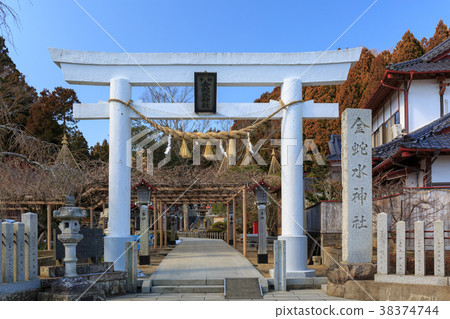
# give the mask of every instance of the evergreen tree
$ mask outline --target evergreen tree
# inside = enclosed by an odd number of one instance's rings
[[[73,129],[69,132],[68,137],[69,149],[71,150],[75,158],[85,159],[90,157],[90,154],[88,144],[81,131],[77,129]]]
[[[376,55],[371,64],[369,73],[369,77],[365,91],[362,97],[362,100],[360,104],[361,107],[365,107],[364,106],[372,95],[382,79],[386,71],[386,66],[391,62],[392,55],[389,50],[385,50],[380,53]]]
[[[98,141],[91,149],[91,157],[94,159],[101,160],[107,162],[108,162],[109,156],[109,145],[106,139],[104,139],[101,145]]]
[[[73,117],[72,108],[74,103],[80,103],[74,90],[60,87],[56,87],[52,93],[46,89],[43,90],[35,103],[31,106],[26,125],[26,129],[27,133],[34,135],[42,140],[56,144],[61,143],[64,132],[67,133],[69,140],[69,146],[71,150],[75,151],[81,148],[87,153],[87,143],[81,133],[77,130],[76,121]]]
[[[391,63],[397,63],[414,59],[418,58],[424,54],[424,50],[419,42],[409,30],[403,35],[401,42],[400,40],[397,44],[392,54],[392,58]]]
[[[443,20],[440,20],[437,25],[435,31],[434,36],[429,39],[423,38],[421,42],[421,44],[425,51],[425,53],[428,52],[448,38],[450,35],[450,31],[444,23]]]
[[[9,56],[9,51],[5,44],[5,39],[0,36],[0,119],[0,125],[15,125],[22,129],[26,124],[29,113],[29,109],[35,100],[37,95],[35,89],[27,84],[25,80],[25,76],[17,70],[16,66]]]

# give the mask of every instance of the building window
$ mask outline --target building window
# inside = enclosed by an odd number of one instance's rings
[[[379,146],[383,144],[385,144],[393,140],[394,139],[393,132],[392,128],[394,124],[399,124],[399,112],[397,111],[372,134],[372,142],[374,147]]]
[[[373,147],[376,147],[382,144],[382,137],[381,135],[382,127],[381,125],[372,135],[372,141]]]
[[[398,111],[392,116],[391,116],[385,124],[386,130],[387,132],[384,143],[387,143],[393,140],[394,138],[393,133],[393,129],[392,129],[395,124],[399,124],[399,115]]]

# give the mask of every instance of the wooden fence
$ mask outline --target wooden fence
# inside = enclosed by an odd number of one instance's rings
[[[226,238],[226,234],[224,231],[223,233],[219,232],[178,232],[178,236],[181,237],[200,238],[218,239],[225,240]]]

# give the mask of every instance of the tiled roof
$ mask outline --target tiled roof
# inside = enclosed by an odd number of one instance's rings
[[[409,71],[413,70],[418,72],[435,71],[450,71],[450,61],[446,60],[430,62],[435,58],[449,50],[450,50],[450,37],[443,42],[422,56],[416,59],[399,63],[394,64],[390,64],[387,68],[388,70],[399,71]]]
[[[394,140],[390,142],[375,148],[372,151],[372,156],[375,158],[387,159],[396,153],[400,148],[419,149],[436,149],[434,150],[450,149],[450,133],[441,133],[441,131],[450,127],[450,112],[448,114],[415,131]]]

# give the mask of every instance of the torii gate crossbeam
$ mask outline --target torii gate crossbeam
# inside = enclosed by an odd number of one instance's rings
[[[193,86],[195,72],[217,72],[217,82],[219,86],[281,86],[281,97],[285,104],[302,99],[302,85],[327,85],[342,84],[346,79],[350,68],[358,61],[362,47],[344,50],[298,53],[146,53],[138,54],[87,52],[56,49],[49,49],[52,59],[62,70],[65,80],[71,84],[94,85],[110,85],[110,99],[131,100],[131,86]],[[315,272],[307,269],[307,239],[303,232],[303,212],[304,208],[303,187],[302,118],[338,118],[338,103],[317,104],[310,101],[293,104],[275,117],[281,119],[282,213],[282,236],[278,237],[286,241],[287,277],[299,277],[314,276]],[[105,238],[105,261],[115,262],[115,270],[123,270],[125,242],[132,240],[129,231],[130,210],[129,206],[131,181],[131,168],[126,165],[131,162],[131,150],[126,146],[131,137],[131,119],[136,115],[122,103],[112,101],[93,104],[74,104],[74,118],[79,119],[110,119],[109,191],[109,219],[110,235]],[[139,110],[149,118],[209,119],[256,119],[265,117],[279,106],[275,103],[219,103],[216,115],[196,115],[192,104],[167,104],[137,103]]]

